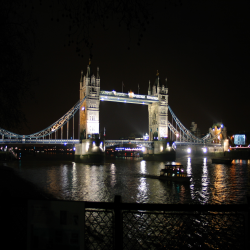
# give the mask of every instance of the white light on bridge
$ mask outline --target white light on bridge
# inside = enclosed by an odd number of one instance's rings
[[[187,150],[187,154],[188,152],[190,155],[191,151],[191,148],[188,148]]]
[[[143,137],[143,139],[146,140],[144,141],[149,140],[149,135],[146,133]]]
[[[203,153],[207,153],[207,148],[203,148]]]

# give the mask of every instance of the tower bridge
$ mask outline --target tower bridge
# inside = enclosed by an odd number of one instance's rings
[[[157,137],[160,138],[168,138],[168,88],[164,86],[165,85],[160,86],[160,79],[158,73],[154,84],[151,91],[150,85],[150,81],[149,84],[148,95],[144,95],[134,94],[132,91],[127,94],[114,91],[100,91],[100,81],[99,68],[97,68],[97,76],[95,77],[94,75],[90,76],[90,64],[87,67],[87,74],[83,76],[83,71],[81,72],[80,85],[80,101],[83,100],[80,109],[80,139],[86,139],[90,138],[92,134],[99,134],[99,109],[100,101],[120,102],[127,103],[148,105],[149,119],[149,139],[150,141]]]
[[[126,142],[108,140],[102,141],[100,137],[99,124],[99,110],[100,102],[104,101],[148,105],[148,115],[149,125],[148,132],[149,138],[147,142],[139,141],[141,142],[134,141],[134,143],[144,144],[147,149],[151,148],[151,153],[156,154],[162,154],[169,149],[166,142],[171,134],[171,139],[179,146],[184,145],[205,145],[212,142],[220,136],[220,142],[226,142],[225,128],[217,131],[216,133],[212,131],[202,138],[198,138],[189,130],[184,126],[173,112],[168,103],[168,93],[167,82],[165,79],[165,84],[161,84],[158,71],[155,80],[152,86],[149,80],[148,95],[136,94],[131,91],[127,93],[112,91],[100,90],[100,79],[99,68],[97,68],[97,75],[91,74],[90,65],[88,65],[86,76],[81,70],[80,83],[80,99],[68,112],[50,126],[41,131],[28,135],[20,135],[0,128],[0,144],[9,144],[18,143],[27,144],[31,143],[36,144],[62,144],[69,143],[76,145],[76,150],[75,154],[79,156],[80,159],[86,155],[99,153],[105,151],[105,144],[107,147],[115,143],[120,144]],[[77,113],[79,117],[78,139],[74,138],[74,118]],[[176,124],[169,123],[168,117],[169,113]],[[73,124],[73,133],[69,129],[69,124],[70,120]],[[63,127],[67,128],[66,139],[64,137]],[[222,145],[222,150],[227,150],[228,141],[226,145]],[[73,134],[70,138],[69,134]]]

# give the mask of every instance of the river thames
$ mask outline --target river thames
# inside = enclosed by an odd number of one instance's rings
[[[181,204],[242,204],[246,202],[246,197],[250,195],[250,160],[234,160],[232,165],[216,164],[211,164],[211,159],[204,157],[177,157],[176,162],[183,164],[188,174],[191,178],[190,183],[185,184],[165,181],[151,177],[159,176],[160,171],[167,162],[145,161],[140,158],[133,158],[106,160],[104,164],[96,165],[77,163],[70,161],[22,161],[9,163],[9,166],[15,169],[21,177],[33,183],[44,191],[61,200],[88,201],[101,201],[109,202],[113,201],[115,195],[122,195],[122,202],[146,203]]]

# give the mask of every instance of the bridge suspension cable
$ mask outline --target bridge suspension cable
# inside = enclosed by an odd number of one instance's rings
[[[179,120],[174,113],[170,107],[169,105],[168,108],[171,114],[177,125],[180,129],[187,137],[189,140],[198,142],[202,143],[202,140],[193,135]]]
[[[4,129],[0,128],[0,135],[2,135],[2,137],[5,137],[12,138],[10,137],[15,138],[19,138],[20,135],[17,134]]]
[[[75,114],[79,109],[82,104],[86,98],[85,96],[80,102],[80,100],[66,113],[59,119],[55,122],[46,128],[38,132],[28,135],[21,135],[8,131],[4,129],[0,128],[0,135],[2,135],[2,137],[21,139],[36,139],[43,138],[54,133],[65,125]],[[203,143],[210,142],[217,138],[222,132],[222,131],[214,136],[212,138],[212,134],[208,133],[207,135],[202,138],[198,138],[189,131],[180,121],[176,116],[170,107],[169,105],[168,108],[173,118],[180,130],[179,132],[168,120],[168,128],[177,136],[181,136],[180,131],[182,131],[184,136],[181,139],[184,141],[188,142]]]
[[[54,133],[65,125],[75,114],[79,109],[82,104],[86,98],[85,96],[80,102],[80,100],[66,113],[59,119],[55,122],[43,130],[40,131],[29,135],[21,135],[13,133],[4,129],[1,129],[0,127],[0,134],[9,138],[30,139],[35,139],[42,138],[51,134]]]
[[[186,136],[186,138],[183,138],[185,142],[186,141],[195,142],[199,143],[203,143],[210,142],[216,139],[222,132],[223,131],[221,131],[213,137],[212,137],[211,133],[209,133],[205,136],[202,138],[198,138],[191,133],[179,120],[174,113],[170,107],[169,105],[168,108],[171,114],[177,125],[180,129]],[[168,123],[168,128],[176,135],[180,134],[179,133],[177,129],[169,122]]]

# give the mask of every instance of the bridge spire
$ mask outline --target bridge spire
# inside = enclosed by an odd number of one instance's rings
[[[83,81],[83,70],[81,71],[80,82],[80,89],[82,87]]]
[[[89,57],[89,63],[87,67],[87,72],[86,77],[89,78],[91,77],[90,67],[91,63],[91,59]]]
[[[97,79],[100,79],[99,68],[98,66],[97,69]]]
[[[149,95],[151,95],[151,90],[150,83],[150,79],[149,81],[148,94]]]

